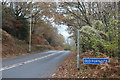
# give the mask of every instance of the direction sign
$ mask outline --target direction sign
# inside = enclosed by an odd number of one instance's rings
[[[102,58],[83,58],[83,64],[103,64],[110,61],[110,59]]]

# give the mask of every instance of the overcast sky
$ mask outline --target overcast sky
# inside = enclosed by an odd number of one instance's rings
[[[54,27],[57,27],[59,33],[63,35],[65,39],[66,41],[67,39],[70,35],[67,30],[68,26],[64,25],[57,25],[54,23],[52,23]]]
[[[67,27],[69,26],[64,25],[60,25],[60,27],[58,27],[58,29],[59,33],[63,35],[65,38],[66,40],[70,35],[67,30]]]

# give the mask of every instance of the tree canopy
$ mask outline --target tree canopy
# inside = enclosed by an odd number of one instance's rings
[[[63,36],[58,33],[57,28],[53,27],[52,23],[54,22],[56,24],[63,24],[68,26],[68,30],[71,35],[72,33],[71,39],[72,37],[75,41],[76,43],[77,36],[76,32],[78,28],[79,29],[81,34],[80,37],[81,37],[81,41],[80,45],[82,49],[82,51],[91,50],[98,52],[108,53],[109,56],[117,56],[119,51],[118,46],[119,33],[118,16],[119,18],[118,11],[118,6],[119,6],[117,2],[81,2],[77,1],[79,2],[75,2],[69,3],[71,2],[57,3],[49,3],[41,2],[43,3],[37,2],[21,2],[23,3],[17,2],[12,2],[5,4],[4,2],[3,7],[3,29],[7,31],[7,32],[20,39],[27,39],[29,28],[29,20],[33,21],[32,22],[32,34],[39,34],[44,36],[52,46],[63,45],[64,40]]]

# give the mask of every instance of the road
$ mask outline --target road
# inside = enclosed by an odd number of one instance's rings
[[[60,65],[68,56],[68,54],[69,56],[71,52],[69,51],[50,51],[46,52],[34,54],[28,55],[29,56],[16,57],[18,58],[7,59],[2,61],[2,68],[0,68],[0,72],[2,72],[2,77],[5,78],[51,78],[54,73],[56,70]]]

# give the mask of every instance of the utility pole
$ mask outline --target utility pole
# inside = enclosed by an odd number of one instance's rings
[[[80,32],[77,28],[77,69],[80,70],[80,44],[79,46],[80,42]]]
[[[31,52],[31,36],[32,32],[31,34],[32,30],[31,31],[32,27],[32,4],[31,4],[30,17],[30,22],[29,35],[29,52]]]

